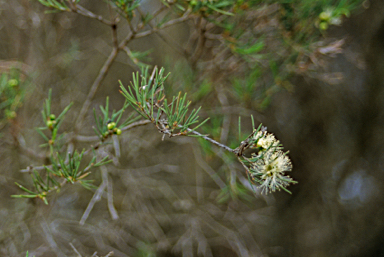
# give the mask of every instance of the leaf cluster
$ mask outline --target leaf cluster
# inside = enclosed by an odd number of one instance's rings
[[[46,143],[41,145],[41,147],[48,146],[50,146],[51,151],[53,150],[53,146],[58,146],[55,148],[59,147],[59,144],[55,144],[57,140],[59,140],[63,138],[64,134],[58,134],[59,129],[64,119],[65,114],[67,113],[73,104],[74,103],[71,103],[67,106],[64,109],[56,118],[56,115],[52,113],[51,105],[52,103],[52,91],[50,88],[49,92],[48,97],[45,102],[44,107],[42,111],[42,115],[45,126],[36,128],[37,132],[41,135],[46,142]],[[45,135],[42,131],[49,130],[49,135]]]
[[[16,185],[28,194],[16,195],[12,195],[12,197],[19,198],[39,198],[43,200],[45,204],[48,204],[47,196],[50,192],[58,190],[65,184],[68,183],[72,184],[77,183],[81,184],[85,188],[90,189],[95,187],[92,184],[93,180],[86,180],[85,178],[91,173],[90,170],[93,167],[97,167],[109,163],[106,157],[99,161],[96,160],[96,156],[94,156],[85,168],[81,168],[82,161],[84,153],[84,149],[81,153],[76,152],[72,153],[68,153],[65,157],[56,152],[50,159],[52,165],[44,166],[44,172],[42,176],[36,169],[32,169],[31,176],[33,183],[34,191],[31,190],[23,186],[16,182]]]
[[[138,6],[139,8],[141,0],[114,0],[110,1],[110,4],[118,10],[119,10],[120,14],[124,16],[124,17],[128,19],[132,19],[134,16],[134,11]]]
[[[123,114],[129,105],[127,101],[126,101],[121,109],[117,111],[115,110],[112,111],[112,114],[109,114],[109,97],[106,97],[106,102],[105,107],[101,106],[99,107],[102,115],[97,115],[95,109],[93,109],[94,116],[96,127],[93,127],[94,131],[99,137],[102,142],[111,135],[115,134],[119,135],[122,133],[122,129],[128,125],[136,121],[139,117],[135,117],[134,112],[127,118],[122,122],[120,122]]]
[[[174,96],[169,103],[164,93],[164,82],[170,74],[164,75],[164,70],[162,67],[159,71],[156,67],[150,77],[148,73],[148,69],[143,70],[140,81],[139,73],[133,74],[133,82],[126,89],[120,81],[121,92],[133,109],[144,118],[152,122],[160,132],[171,137],[183,135],[187,135],[205,123],[207,120],[202,122],[193,128],[190,127],[199,122],[198,119],[199,118],[198,114],[201,108],[195,109],[189,112],[189,108],[191,101],[186,101],[186,94]]]
[[[75,1],[67,0],[58,0],[60,1],[54,0],[38,0],[41,4],[45,6],[54,9],[47,12],[48,13],[63,11],[70,11],[70,7],[66,4],[67,2],[70,4],[75,4],[80,2],[80,0],[73,0]]]

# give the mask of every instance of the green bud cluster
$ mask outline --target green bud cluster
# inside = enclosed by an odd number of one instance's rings
[[[330,13],[328,12],[321,12],[319,16],[320,20],[325,21],[329,21],[331,17]]]
[[[104,134],[105,138],[110,132],[113,132],[113,134],[120,135],[122,133],[121,129],[120,129],[116,127],[116,123],[114,122],[110,122],[107,124],[107,128],[109,132],[105,132]]]
[[[320,30],[324,30],[323,31],[328,29],[329,25],[331,22],[332,17],[332,13],[333,13],[331,9],[328,9],[328,10],[321,12],[318,17],[319,17],[319,23],[318,25]]]
[[[46,122],[46,126],[51,130],[53,129],[56,123],[56,116],[54,114],[50,114]]]
[[[8,84],[11,88],[12,87],[18,86],[19,83],[17,79],[12,79],[8,80]]]
[[[8,119],[12,119],[16,118],[17,115],[15,111],[9,110],[5,110],[5,114]]]
[[[108,130],[112,130],[116,127],[116,123],[115,122],[111,122],[107,124],[107,126]]]

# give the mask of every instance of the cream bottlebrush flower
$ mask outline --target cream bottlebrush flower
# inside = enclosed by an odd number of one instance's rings
[[[252,137],[256,140],[257,140],[256,146],[265,149],[271,148],[270,149],[275,148],[273,147],[279,148],[280,144],[279,140],[277,140],[273,134],[269,133],[266,132],[268,131],[260,131],[255,135]]]
[[[290,160],[288,156],[284,152],[280,150],[276,150],[276,151],[272,149],[261,153],[254,157],[259,157],[252,165],[250,169],[250,174],[251,178],[261,184],[262,193],[273,192],[282,189],[289,192],[289,191],[285,189],[290,183],[297,183],[288,176],[285,176],[284,173],[292,170],[292,165]]]

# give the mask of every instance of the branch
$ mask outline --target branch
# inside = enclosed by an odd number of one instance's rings
[[[187,131],[193,134],[197,135],[202,138],[222,148],[230,152],[235,153],[236,153],[236,149],[233,149],[225,145],[220,143],[209,137],[198,132],[191,129],[187,128]]]
[[[109,26],[111,26],[115,25],[115,23],[114,21],[112,22],[108,20],[103,18],[101,15],[97,15],[93,13],[87,9],[79,5],[77,5],[73,7],[72,6],[71,11],[74,13],[76,13],[89,18],[98,20],[99,21]]]
[[[189,19],[190,19],[190,17],[189,15],[191,12],[189,9],[183,16],[167,22],[158,28],[156,28],[156,27],[150,30],[139,33],[138,33],[133,37],[135,38],[139,38],[147,36],[156,32],[160,30],[176,24],[181,23]]]
[[[75,129],[75,133],[80,130],[81,126],[82,126],[82,122],[91,104],[91,102],[98,88],[105,77],[109,69],[113,63],[118,54],[119,48],[114,47],[111,53],[101,69],[89,92],[81,110],[77,119],[75,123],[76,125]]]

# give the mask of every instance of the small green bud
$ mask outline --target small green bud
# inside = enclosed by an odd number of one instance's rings
[[[322,22],[319,24],[319,28],[322,30],[327,30],[329,26],[327,22]]]
[[[49,129],[53,129],[54,122],[52,120],[48,120],[46,123],[46,125]]]
[[[7,110],[5,112],[7,118],[10,119],[14,119],[17,115],[15,111]]]
[[[191,6],[193,6],[197,5],[198,1],[196,0],[191,0],[190,3]]]
[[[123,132],[122,131],[121,129],[117,129],[115,133],[117,134],[115,135],[119,135]]]
[[[50,120],[52,121],[56,119],[56,116],[54,114],[50,114],[49,117]]]
[[[107,126],[108,130],[113,130],[115,128],[116,124],[115,122],[110,122],[110,124],[109,122]]]
[[[11,79],[8,81],[8,85],[11,87],[17,86],[19,83],[17,79]]]
[[[329,20],[331,16],[330,13],[331,12],[322,12],[321,14],[320,12],[319,18],[324,21],[325,21]]]

